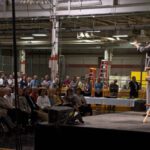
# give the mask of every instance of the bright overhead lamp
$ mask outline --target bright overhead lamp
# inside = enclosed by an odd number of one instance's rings
[[[20,37],[20,39],[25,40],[33,40],[35,38],[33,37]]]
[[[113,35],[113,37],[117,37],[116,38],[118,37],[120,38],[123,37],[128,37],[128,35]]]
[[[110,37],[105,38],[111,41],[115,41],[115,39]]]
[[[120,38],[120,37],[116,37],[116,38],[119,42]]]
[[[86,38],[90,38],[89,32],[88,34],[86,31],[85,36]]]
[[[90,30],[86,32],[93,32],[91,33],[96,32],[94,33],[98,32],[97,33],[102,32],[99,30]]]
[[[32,36],[37,37],[46,37],[48,35],[46,34],[32,34]]]
[[[83,37],[81,38],[85,37],[83,32],[81,32],[80,35],[80,37]]]

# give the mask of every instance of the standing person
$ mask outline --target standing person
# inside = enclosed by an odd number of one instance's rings
[[[91,96],[92,86],[92,84],[90,78],[86,78],[85,82],[84,91],[84,96]]]
[[[114,97],[118,97],[119,86],[117,84],[117,80],[113,80],[115,81],[111,83],[109,87],[110,95],[110,96]]]
[[[138,49],[136,50],[142,53],[145,52],[146,53],[145,66],[145,71],[147,71],[148,77],[146,79],[147,83],[146,92],[146,104],[150,104],[150,43],[144,46],[145,45],[142,45],[136,41],[133,43],[132,44]],[[148,118],[150,111],[150,107],[147,111],[146,117],[145,117],[143,121],[144,123],[147,122],[147,118]]]
[[[139,86],[138,81],[137,83],[136,78],[137,77],[133,76],[131,81],[129,82],[130,94],[130,98],[138,98],[138,94]]]
[[[133,43],[132,43],[137,49],[137,51],[141,53],[145,52],[146,53],[145,66],[145,71],[147,71],[148,75],[147,79],[145,80],[147,80],[146,95],[146,103],[149,104],[150,104],[150,44],[145,45],[147,46],[142,45],[136,41]]]
[[[102,97],[102,94],[103,84],[100,79],[99,77],[95,83],[95,97]]]

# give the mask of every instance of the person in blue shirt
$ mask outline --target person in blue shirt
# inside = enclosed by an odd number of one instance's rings
[[[100,79],[99,77],[95,83],[95,97],[102,97],[102,94],[103,84]]]

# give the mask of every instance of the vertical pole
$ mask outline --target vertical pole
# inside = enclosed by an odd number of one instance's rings
[[[26,73],[26,69],[25,71],[26,65],[26,55],[25,50],[21,50],[19,54],[20,54],[20,58],[19,56],[20,60],[20,73],[21,71],[24,75]]]
[[[104,51],[104,60],[108,61],[109,59],[109,53],[107,49]]]
[[[15,0],[12,0],[12,17],[13,33],[13,49],[14,65],[14,71],[15,87],[15,106],[17,110],[19,107],[18,91],[18,83],[17,79],[18,79],[17,73],[18,67],[17,68],[18,59],[17,59],[18,57],[17,52],[16,37],[16,23],[15,8]],[[16,110],[17,127],[18,130],[16,132],[16,150],[22,150],[21,142],[21,138],[19,129],[18,114]]]
[[[57,18],[56,17],[56,0],[53,0],[52,2],[53,6],[52,17],[52,49],[50,61],[51,74],[51,78],[53,81],[58,73],[58,57],[59,59],[58,54],[58,34],[59,22]]]

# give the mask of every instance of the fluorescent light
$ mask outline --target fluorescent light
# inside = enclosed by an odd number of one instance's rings
[[[33,36],[38,37],[46,37],[48,35],[46,34],[32,34]]]
[[[98,33],[102,31],[98,30],[93,31],[95,30],[93,30],[89,31],[91,30],[87,31],[88,32],[93,32],[91,33],[96,32]]]
[[[78,32],[77,34],[77,39],[81,39],[81,38]]]
[[[31,40],[35,38],[33,37],[20,37],[20,39],[25,40]]]
[[[118,37],[128,37],[128,35],[114,35],[112,36],[117,38]]]
[[[107,37],[107,39],[111,41],[115,41],[115,39],[110,37]]]
[[[80,37],[83,37],[81,38],[85,37],[83,33],[84,32],[80,32]]]
[[[85,36],[86,38],[90,38],[89,32],[88,34],[86,31]]]
[[[120,37],[116,37],[116,38],[119,42],[120,38]]]

